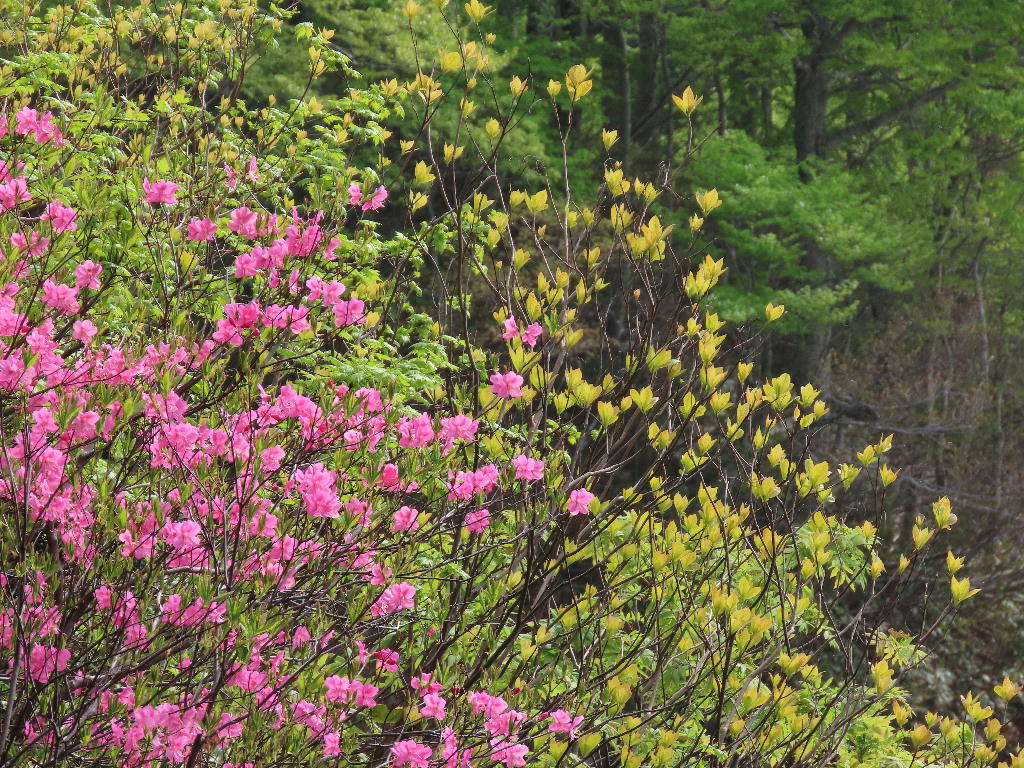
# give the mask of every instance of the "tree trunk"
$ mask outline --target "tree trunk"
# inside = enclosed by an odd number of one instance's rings
[[[833,34],[828,20],[814,14],[801,25],[804,36],[811,45],[810,51],[794,58],[794,144],[799,177],[803,182],[809,182],[813,175],[806,161],[823,154],[826,148],[827,127],[826,120],[829,95],[827,61],[839,44],[839,39]],[[830,327],[828,322],[813,322],[809,333],[801,339],[794,356],[793,373],[799,383],[815,378],[826,353],[830,335]],[[809,238],[803,242],[803,267],[814,275],[814,279],[827,281],[831,273],[831,257],[814,239]]]
[[[769,144],[771,140],[771,134],[773,114],[772,92],[770,86],[761,86],[761,100],[762,140],[765,144]]]
[[[826,147],[828,88],[827,60],[839,42],[832,33],[828,21],[816,15],[806,19],[801,26],[804,36],[812,44],[809,52],[794,59],[794,142],[801,178],[806,181],[810,178],[808,170],[802,165],[807,158],[822,155]]]
[[[619,27],[622,58],[622,121],[623,143],[623,167],[628,169],[630,164],[632,137],[632,106],[631,75],[629,47],[626,31],[624,27]]]
[[[714,78],[714,85],[716,93],[718,105],[717,111],[718,113],[718,133],[724,136],[728,128],[728,117],[726,95],[724,84],[720,74],[716,74]]]

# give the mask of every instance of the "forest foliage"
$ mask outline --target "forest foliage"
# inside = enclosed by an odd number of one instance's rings
[[[946,708],[956,705],[956,679],[999,680],[1005,670],[1024,675],[1024,606],[1017,501],[1024,486],[1021,435],[1024,377],[1018,352],[1022,342],[1021,202],[1024,113],[1020,43],[1024,14],[1013,0],[978,3],[901,0],[886,3],[779,0],[581,0],[496,2],[482,27],[497,38],[488,63],[503,79],[518,75],[536,84],[517,131],[503,137],[499,166],[511,178],[533,186],[567,166],[579,191],[593,192],[603,181],[603,136],[616,136],[608,153],[629,178],[639,175],[676,191],[659,199],[661,221],[684,232],[694,211],[694,192],[716,188],[724,204],[702,229],[708,248],[730,266],[713,298],[715,310],[729,323],[755,325],[766,303],[784,304],[788,312],[749,350],[758,378],[791,372],[798,381],[814,380],[830,403],[829,429],[816,430],[816,450],[838,460],[878,434],[896,434],[894,453],[902,472],[885,538],[910,537],[914,519],[942,494],[970,513],[972,524],[956,532],[957,545],[973,553],[986,591],[944,638],[955,649],[921,686]],[[404,3],[367,0],[307,0],[298,6],[301,19],[338,31],[335,39],[368,81],[416,73],[452,47],[446,37],[456,21],[429,3],[410,21]],[[562,101],[552,110],[543,89],[580,62],[593,74],[593,92],[571,109]],[[494,109],[507,109],[514,96],[500,87],[490,104],[479,104],[466,129],[481,132]],[[275,63],[273,82],[257,71],[253,95],[298,82]],[[701,103],[689,120],[673,99],[688,86]],[[571,117],[579,142],[564,157],[560,129]],[[608,318],[613,335],[622,328],[618,308]],[[328,79],[319,86],[328,93],[342,84]],[[1024,710],[1015,709],[1015,722],[1024,729]],[[933,576],[944,567],[939,557],[930,565]]]

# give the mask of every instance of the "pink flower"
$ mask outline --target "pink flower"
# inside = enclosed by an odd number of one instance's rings
[[[217,224],[208,218],[192,218],[188,225],[188,239],[192,241],[208,241],[213,240],[216,234]]]
[[[63,144],[61,133],[52,120],[53,116],[52,112],[47,112],[40,116],[36,110],[25,106],[15,116],[16,124],[15,131],[20,135],[33,134],[35,142],[42,144],[53,138],[54,143],[59,146]]]
[[[570,713],[560,709],[550,712],[550,716],[552,720],[548,730],[553,733],[564,733],[568,734],[569,739],[573,740],[577,738],[577,729],[583,722],[583,716],[573,717]]]
[[[573,490],[570,494],[568,504],[568,511],[570,516],[587,515],[590,513],[590,504],[595,498],[594,494],[583,488]]]
[[[94,595],[96,602],[96,607],[99,609],[110,609],[111,607],[112,590],[105,584],[94,590]]]
[[[256,238],[258,234],[257,223],[257,213],[245,206],[232,210],[230,221],[228,226],[230,230],[247,238],[252,239]]]
[[[395,532],[416,530],[419,526],[418,517],[420,513],[417,509],[407,506],[403,506],[395,512],[391,530]]]
[[[164,180],[160,180],[151,183],[147,176],[143,181],[143,189],[145,193],[145,202],[155,204],[174,205],[177,201],[175,196],[180,187],[176,184],[172,182]]]
[[[401,768],[407,765],[413,768],[428,768],[429,760],[432,754],[432,750],[429,746],[423,745],[414,740],[404,740],[395,742],[391,749],[392,765],[396,768]]]
[[[32,195],[27,191],[27,180],[23,175],[9,179],[0,185],[0,212],[4,212],[15,208],[19,202],[24,202],[32,199]]]
[[[543,334],[543,329],[541,325],[537,323],[533,323],[521,332],[520,337],[526,345],[532,348],[536,345],[538,338]]]
[[[98,333],[97,327],[90,320],[80,320],[73,323],[72,337],[87,346]]]
[[[515,710],[509,710],[497,714],[487,720],[485,727],[491,736],[507,736],[518,730],[519,726],[527,719],[527,713]]]
[[[491,384],[490,391],[496,396],[502,398],[509,398],[513,399],[522,397],[522,392],[521,387],[524,381],[522,377],[517,373],[513,371],[504,374],[498,373],[491,374],[490,379]]]
[[[31,649],[28,659],[28,672],[30,677],[37,682],[43,684],[48,683],[52,675],[56,672],[64,671],[67,667],[72,653],[66,649],[60,649],[35,643]]]
[[[449,483],[449,500],[459,499],[468,500],[475,494],[479,493],[486,494],[491,492],[496,485],[499,473],[497,467],[491,463],[473,471],[460,471],[454,474]]]
[[[75,284],[76,288],[80,289],[85,288],[96,290],[101,287],[99,277],[102,272],[102,266],[90,260],[86,260],[77,266],[75,270],[76,279]]]
[[[368,210],[378,210],[383,207],[384,203],[388,196],[388,193],[385,187],[382,185],[376,188],[371,198],[363,202],[362,209],[364,212]]]
[[[40,219],[50,221],[55,233],[61,233],[67,231],[73,231],[77,229],[77,213],[72,207],[64,206],[60,200],[54,200],[47,205],[46,210]]]
[[[531,348],[535,346],[538,338],[542,335],[543,329],[541,325],[537,323],[533,323],[521,331],[514,316],[510,316],[503,323],[504,330],[502,338],[508,340],[517,338],[521,338],[523,342]]]
[[[445,719],[446,715],[446,700],[436,694],[426,694],[423,698],[423,703],[419,711],[420,716],[424,718],[432,718],[441,721]]]
[[[10,237],[11,244],[20,250],[27,250],[29,256],[37,256],[45,252],[50,243],[49,238],[41,236],[39,232],[31,231],[28,238],[21,232],[15,232]]]
[[[417,588],[406,582],[401,582],[387,587],[370,609],[371,616],[377,617],[394,613],[404,610],[412,610],[414,606],[414,598]]]
[[[529,751],[525,745],[506,741],[499,738],[493,738],[490,743],[493,750],[491,757],[493,761],[502,763],[507,768],[521,768],[526,765],[525,758]]]
[[[516,478],[527,481],[542,480],[544,476],[544,469],[545,465],[542,460],[528,457],[524,454],[520,454],[511,461],[516,471]]]
[[[331,675],[324,680],[326,691],[326,697],[329,701],[346,703],[349,697],[355,690],[353,682],[347,678],[336,675]]]
[[[443,441],[446,454],[451,449],[456,439],[461,439],[471,441],[475,439],[479,426],[478,422],[464,415],[460,414],[452,417],[441,419],[441,428],[438,434],[438,438]]]
[[[297,470],[293,476],[308,515],[312,517],[329,518],[339,518],[341,503],[335,485],[336,473],[325,469],[322,463],[317,462],[305,470]]]
[[[400,654],[392,649],[386,648],[373,653],[377,663],[377,669],[392,673],[398,672],[398,665],[400,658]]]
[[[38,120],[38,110],[25,106],[15,114],[15,132],[20,135],[27,135],[35,130]]]
[[[469,700],[474,716],[483,713],[486,718],[490,719],[505,711],[508,707],[507,702],[499,696],[494,696],[481,691],[474,691],[469,694]]]
[[[400,436],[399,445],[403,447],[421,447],[427,445],[435,436],[430,417],[424,413],[412,418],[404,417],[399,421],[397,428]]]
[[[362,192],[359,184],[353,181],[350,184],[347,190],[349,195],[349,205],[355,206],[360,204],[362,199]]]
[[[379,689],[371,684],[365,683],[356,683],[355,694],[355,706],[362,707],[373,708],[378,705],[374,697],[378,693]]]
[[[201,525],[192,520],[166,522],[160,531],[160,538],[177,550],[188,550],[200,544]]]
[[[323,753],[325,757],[335,757],[340,756],[340,733],[336,731],[328,732],[324,737],[324,748]]]
[[[352,299],[339,301],[333,305],[333,311],[335,318],[335,325],[340,328],[362,323],[365,319],[365,304],[361,299],[353,298]]]
[[[280,468],[282,462],[286,455],[285,450],[279,445],[274,445],[263,450],[260,455],[261,461],[261,466],[264,472],[270,473],[275,471]]]
[[[69,315],[76,314],[81,307],[77,299],[78,288],[56,283],[48,278],[43,284],[42,302],[48,306]]]
[[[477,533],[486,529],[489,525],[489,510],[486,508],[474,511],[467,514],[465,520],[466,528],[469,533]]]
[[[383,207],[384,203],[388,196],[386,188],[382,185],[377,187],[371,196],[365,196],[359,184],[353,181],[350,184],[347,190],[349,195],[349,205],[356,206],[361,206],[361,211],[378,210]]]
[[[423,695],[440,693],[444,687],[442,684],[433,681],[431,673],[423,673],[410,681],[410,685],[413,690],[417,690],[422,697]]]
[[[519,337],[520,332],[517,325],[517,322],[514,316],[510,316],[509,318],[505,319],[503,324],[504,330],[502,338],[506,340],[510,340]]]
[[[305,625],[300,625],[294,632],[292,636],[291,644],[293,648],[299,648],[313,638]]]
[[[231,303],[224,305],[225,318],[218,321],[217,330],[212,336],[213,340],[219,343],[231,344],[237,346],[243,344],[244,339],[240,331],[253,328],[261,319],[263,315],[262,309],[257,301],[253,301],[247,304]]]
[[[442,749],[441,756],[446,768],[471,768],[472,749],[459,749],[458,741],[455,735],[454,730],[449,727],[445,727],[442,732]]]

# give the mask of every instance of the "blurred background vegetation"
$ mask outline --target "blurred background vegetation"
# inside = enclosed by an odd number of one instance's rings
[[[755,321],[768,301],[787,305],[786,324],[758,342],[757,376],[789,371],[822,387],[833,411],[816,438],[821,454],[847,454],[880,434],[895,433],[894,463],[901,468],[898,500],[882,538],[901,548],[915,520],[937,496],[949,495],[961,519],[954,550],[968,556],[983,592],[958,617],[914,692],[930,706],[951,710],[964,680],[983,686],[1024,674],[1024,561],[1020,503],[1024,474],[1021,428],[1024,417],[1024,228],[1020,214],[1024,188],[1024,62],[1022,58],[1024,10],[1017,0],[495,0],[482,26],[497,37],[484,76],[505,84],[514,74],[530,81],[535,104],[506,143],[501,163],[508,184],[537,185],[565,161],[579,180],[601,168],[603,130],[618,132],[612,152],[626,173],[668,181],[681,197],[661,202],[668,223],[685,233],[695,191],[717,188],[725,203],[706,229],[709,253],[725,257],[729,269],[715,309],[738,326]],[[410,21],[399,0],[303,0],[293,21],[336,30],[333,42],[367,81],[411,78],[452,44],[449,23],[432,5]],[[247,99],[294,98],[304,93],[308,69],[304,51],[280,48],[261,63]],[[595,93],[569,114],[553,109],[543,87],[578,62],[594,71]],[[482,136],[488,119],[508,105],[481,103],[459,128]],[[572,119],[585,137],[564,160],[557,126]],[[703,99],[690,122],[671,100],[688,86]],[[351,84],[340,76],[321,85],[324,96],[344,93]],[[460,114],[435,115],[432,131],[454,130]],[[397,129],[412,139],[420,127],[411,113]],[[1017,704],[1015,726],[1024,732],[1024,713]],[[504,84],[494,92],[514,99]],[[929,599],[922,581],[920,605]]]

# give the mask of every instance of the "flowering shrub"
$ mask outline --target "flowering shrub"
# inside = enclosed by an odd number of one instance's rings
[[[836,468],[803,454],[807,430],[828,411],[818,392],[782,376],[758,385],[728,341],[711,303],[724,264],[680,251],[649,209],[660,191],[608,165],[601,200],[552,212],[553,192],[495,189],[497,146],[476,148],[491,181],[461,188],[455,145],[401,140],[396,164],[384,120],[403,108],[433,110],[459,92],[425,74],[408,85],[376,84],[323,104],[315,97],[253,110],[238,98],[248,66],[277,33],[309,40],[310,80],[349,70],[323,30],[282,27],[285,14],[248,3],[193,1],[170,10],[146,3],[104,12],[87,2],[40,11],[7,3],[0,99],[0,407],[3,611],[0,615],[0,762],[11,765],[242,766],[326,764],[411,766],[654,765],[988,764],[1004,746],[990,707],[969,696],[966,724],[915,725],[895,675],[921,660],[923,642],[892,628],[901,584],[938,531],[956,522],[944,500],[913,531],[913,552],[896,564],[874,555],[874,523],[895,473],[881,462],[889,438]],[[599,331],[612,279],[636,287],[625,333],[616,339]],[[486,67],[481,46],[459,41],[460,110]],[[875,509],[849,509],[836,502],[855,480],[875,488]],[[393,196],[385,174],[405,170],[423,190]],[[588,72],[574,67],[565,82],[572,103],[587,95]],[[386,237],[384,218],[402,207],[406,226]],[[970,596],[969,581],[952,576],[952,603]],[[433,196],[440,212],[428,221],[416,218]],[[474,0],[465,10],[477,25],[487,10]]]

